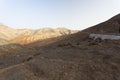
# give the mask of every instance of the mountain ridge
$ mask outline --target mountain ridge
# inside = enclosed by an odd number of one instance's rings
[[[27,43],[33,42],[38,40],[49,39],[47,38],[52,38],[60,36],[67,35],[77,32],[79,31],[75,30],[71,30],[66,28],[45,28],[33,30],[31,29],[14,29],[4,25],[5,24],[0,24],[0,38],[4,40],[6,40],[12,43],[25,44],[29,44]]]

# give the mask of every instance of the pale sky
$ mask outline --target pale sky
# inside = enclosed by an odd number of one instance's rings
[[[0,0],[0,22],[13,28],[30,28],[35,29],[47,27],[54,27],[52,28],[59,27],[65,27],[71,29],[79,29],[81,30],[91,26],[95,25],[108,19],[120,13],[120,0]]]

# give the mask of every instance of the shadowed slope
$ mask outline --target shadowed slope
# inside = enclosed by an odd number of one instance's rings
[[[73,34],[72,34],[61,40],[53,44],[51,44],[55,46],[56,45],[69,43],[74,44],[78,44],[82,41],[86,40],[88,38],[89,34],[94,33],[104,34],[111,33],[119,33],[120,23],[119,25],[120,14],[118,14],[118,15],[113,17],[107,21],[104,22],[91,27],[77,33]]]

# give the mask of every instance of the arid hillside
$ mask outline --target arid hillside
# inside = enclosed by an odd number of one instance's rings
[[[31,34],[19,36],[11,40],[12,43],[25,44],[26,44],[37,41],[41,41],[52,38],[56,38],[57,37],[69,35],[75,33],[79,31],[75,30],[71,30],[64,28],[58,28],[54,29],[50,28],[45,28],[41,29],[35,30],[33,34]]]
[[[0,80],[120,80],[120,40],[101,40],[99,39],[95,40],[88,38],[89,34],[94,33],[104,34],[119,33],[119,29],[120,25],[119,22],[120,18],[120,14],[117,15],[107,21],[91,27],[80,32],[55,38],[48,39],[44,41],[39,41],[34,42],[24,45],[24,46],[19,44],[19,45],[14,44],[15,47],[6,51],[1,51],[0,62]],[[45,45],[44,44],[45,42],[51,42]],[[9,47],[10,45],[0,47]],[[16,46],[20,46],[17,49]],[[42,43],[44,46],[41,46]]]
[[[42,41],[43,40],[57,37],[61,36],[68,35],[78,32],[77,30],[71,30],[64,28],[58,28],[54,29],[50,28],[46,28],[34,30],[30,29],[14,29],[7,26],[3,24],[0,24],[0,39],[1,43],[0,44],[2,45],[11,43],[22,44],[26,44],[40,40]]]

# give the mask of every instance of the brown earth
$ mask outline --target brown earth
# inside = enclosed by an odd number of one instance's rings
[[[59,37],[46,40],[47,41],[42,41],[42,42],[44,46],[41,46],[41,41],[34,42],[23,46],[21,45],[15,45],[18,46],[22,46],[18,49],[15,49],[15,51],[11,50],[12,52],[7,51],[5,55],[4,52],[0,52],[2,54],[0,57],[0,69],[0,80],[120,80],[120,40],[92,40],[88,38],[89,34],[92,33],[99,33],[103,34],[114,33],[119,33],[119,29],[120,25],[119,22],[120,18],[120,14],[118,14],[118,15],[105,22],[99,24],[89,28],[77,33],[66,36]],[[50,43],[44,45],[45,42],[46,42],[49,41]]]

